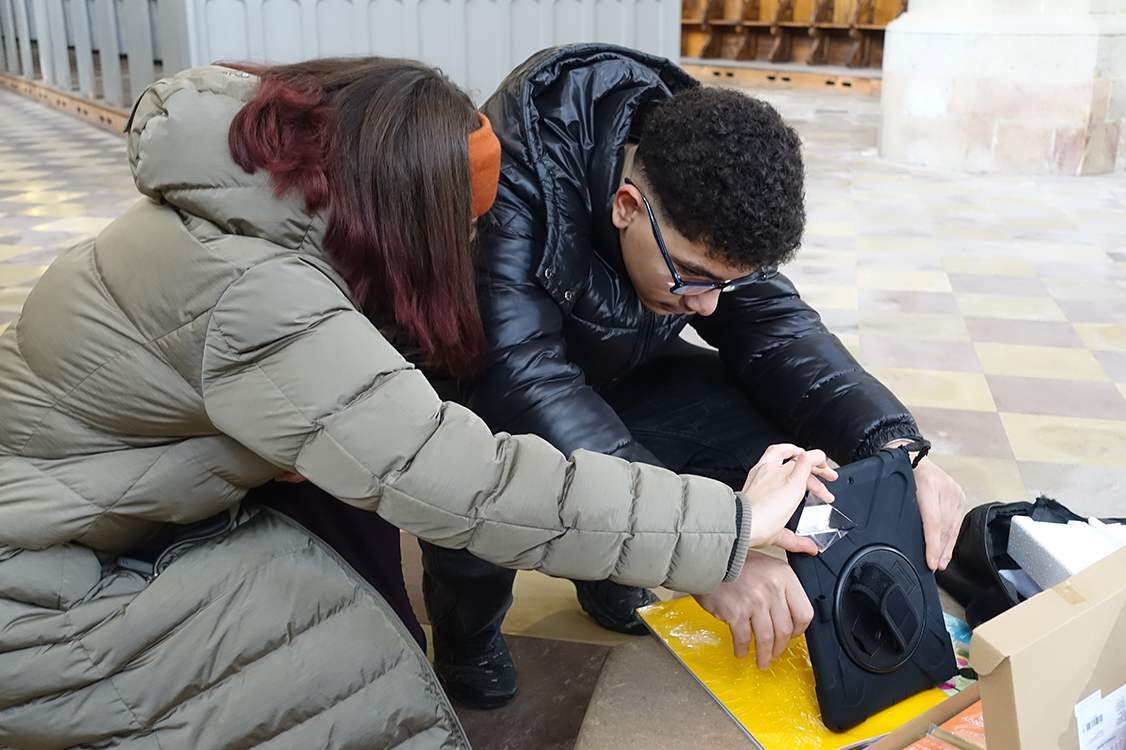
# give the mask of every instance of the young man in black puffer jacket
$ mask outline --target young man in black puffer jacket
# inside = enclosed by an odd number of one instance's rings
[[[504,148],[499,192],[492,210],[480,220],[481,306],[491,352],[484,370],[462,392],[470,407],[498,431],[539,434],[565,453],[585,449],[719,479],[737,487],[768,445],[784,441],[823,449],[840,464],[871,456],[884,447],[922,439],[912,415],[886,388],[864,370],[776,268],[794,257],[804,228],[803,171],[799,137],[768,104],[732,90],[705,88],[667,60],[610,45],[584,44],[543,50],[513,71],[483,107]],[[433,629],[436,671],[452,696],[470,705],[493,708],[513,699],[517,674],[499,631],[510,602],[514,573],[465,554],[424,544],[424,594]],[[761,666],[807,626],[813,610],[786,562],[756,553],[747,559],[762,581],[752,627]],[[949,559],[962,515],[963,492],[938,466],[924,459],[916,471],[931,568],[943,568]],[[633,609],[656,600],[650,591],[609,582],[575,581],[580,604],[601,626],[627,633],[645,632]],[[718,352],[692,346],[679,337],[688,324]],[[721,602],[709,607],[722,620]]]

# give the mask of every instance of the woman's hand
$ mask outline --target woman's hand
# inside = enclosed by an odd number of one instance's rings
[[[750,546],[756,548],[771,545],[775,545],[792,552],[818,553],[813,540],[800,537],[784,527],[808,491],[830,503],[835,498],[820,480],[835,481],[838,473],[828,466],[826,454],[820,450],[807,451],[791,444],[779,444],[768,447],[759,462],[749,473],[743,492],[751,502],[752,509]]]

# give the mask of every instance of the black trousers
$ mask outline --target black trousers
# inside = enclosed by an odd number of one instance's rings
[[[666,467],[678,473],[702,475],[741,489],[748,473],[771,443],[793,442],[793,438],[765,418],[752,405],[722,365],[717,353],[679,341],[668,353],[642,366],[601,395],[620,417],[633,436]],[[500,631],[502,622],[512,602],[512,587],[516,572],[482,560],[463,550],[446,549],[422,541],[424,599],[436,642],[473,648],[487,646]]]

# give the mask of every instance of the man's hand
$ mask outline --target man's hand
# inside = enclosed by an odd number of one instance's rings
[[[713,594],[695,596],[696,600],[705,610],[728,625],[731,631],[735,657],[740,658],[747,656],[753,633],[758,668],[764,670],[785,651],[791,638],[803,633],[813,618],[813,609],[795,574],[786,562],[758,552],[750,552],[740,575],[735,581],[720,584]]]
[[[961,487],[938,466],[927,458],[923,458],[914,472],[917,488],[917,499],[922,518],[928,567],[933,570],[944,570],[950,562],[964,513],[965,494]]]
[[[833,495],[817,477],[832,481],[837,479],[837,472],[828,466],[825,452],[818,450],[807,451],[791,444],[779,444],[768,447],[759,461],[749,473],[743,491],[752,505],[750,547],[775,545],[793,552],[818,553],[812,540],[800,537],[784,527],[808,491],[829,502],[833,501]]]

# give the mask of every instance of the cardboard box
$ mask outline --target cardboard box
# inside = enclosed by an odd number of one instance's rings
[[[979,684],[974,684],[912,720],[867,748],[867,750],[901,750],[926,735],[931,725],[940,725],[976,702],[980,697]]]
[[[990,750],[1039,750],[1043,748],[1079,749],[1078,727],[1074,706],[1098,691],[1107,696],[1126,682],[1126,548],[1109,555],[1063,582],[977,627],[971,641],[970,662],[979,674],[984,719]]]
[[[940,724],[981,697],[989,750],[1079,750],[1079,729],[1074,706],[1098,691],[1107,696],[1126,683],[1126,547],[1097,562],[1058,585],[1026,601],[976,628],[971,641],[970,662],[981,677],[978,683],[947,700],[870,746],[869,750],[900,750],[924,735],[931,723]]]

